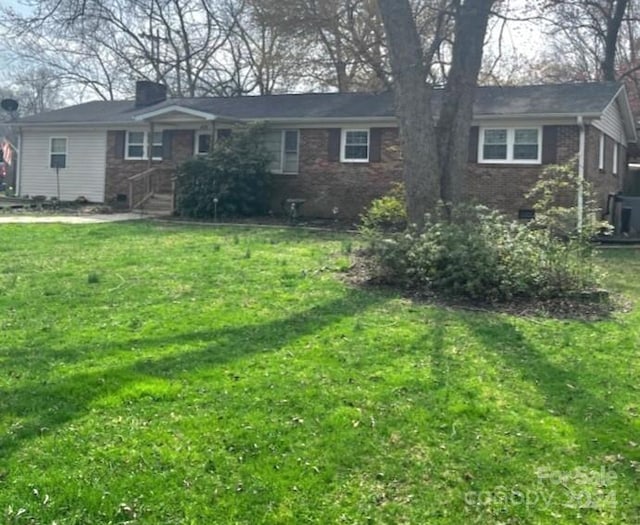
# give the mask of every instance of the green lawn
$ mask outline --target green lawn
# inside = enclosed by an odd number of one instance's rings
[[[499,524],[636,524],[640,522],[640,308],[598,323],[518,318],[507,315],[457,311],[413,303],[390,291],[354,289],[340,280],[352,239],[346,236],[271,229],[234,229],[167,226],[144,223],[89,226],[27,225],[1,226],[0,281],[0,522],[34,524],[285,524]],[[640,252],[621,250],[604,254],[611,285],[636,301],[640,299]]]

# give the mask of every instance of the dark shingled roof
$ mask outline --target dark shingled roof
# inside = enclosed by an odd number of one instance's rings
[[[172,99],[149,107],[136,109],[133,101],[99,101],[86,103],[21,119],[19,123],[30,124],[127,123],[137,115],[170,106],[177,105],[223,117],[242,119],[325,119],[394,117],[393,95],[389,92],[380,94],[356,93],[322,93],[221,98],[216,97]],[[474,111],[476,116],[556,115],[597,114],[604,110],[621,87],[615,83],[584,83],[574,84],[503,87],[478,87]],[[438,108],[442,92],[436,89],[434,97],[434,108]]]

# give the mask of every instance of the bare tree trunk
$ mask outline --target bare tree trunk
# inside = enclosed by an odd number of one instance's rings
[[[386,31],[396,99],[396,109],[404,146],[404,176],[407,200],[407,210],[410,221],[421,226],[426,212],[433,209],[441,197],[446,202],[458,202],[462,200],[467,158],[469,132],[472,116],[474,95],[482,60],[483,45],[492,6],[496,0],[478,0],[454,1],[455,36],[452,49],[452,60],[437,129],[437,134],[431,106],[432,87],[426,82],[430,66],[425,59],[409,0],[377,0]],[[433,57],[441,42],[440,35],[436,35],[428,56]]]
[[[398,119],[403,146],[404,160],[404,178],[409,222],[422,226],[425,214],[437,204],[440,196],[440,173],[434,124],[431,105],[431,88],[426,84],[427,72],[420,40],[409,2],[405,0],[379,0],[378,4],[387,35]]]
[[[604,38],[604,57],[601,65],[603,80],[612,81],[618,80],[615,69],[618,39],[624,16],[627,10],[628,4],[628,0],[616,0],[612,6],[612,11],[609,15],[606,26],[606,34]]]
[[[459,6],[455,19],[455,34],[452,52],[452,59],[437,128],[439,163],[441,178],[441,198],[447,203],[457,203],[462,201],[468,153],[469,132],[473,114],[473,106],[478,76],[482,65],[483,45],[492,6],[495,0],[467,0]]]

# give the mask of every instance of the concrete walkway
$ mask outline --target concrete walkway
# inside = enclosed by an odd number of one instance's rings
[[[44,223],[81,224],[91,224],[117,222],[144,219],[150,217],[147,215],[142,215],[138,213],[117,213],[115,214],[75,215],[42,215],[38,214],[30,215],[10,215],[4,216],[0,215],[0,224],[21,224]]]

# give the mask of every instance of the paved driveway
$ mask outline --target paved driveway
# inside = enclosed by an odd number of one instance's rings
[[[82,216],[78,215],[42,215],[38,214],[30,215],[14,215],[0,216],[0,224],[35,223],[53,223],[76,224],[89,224],[104,223],[124,221],[144,219],[150,217],[147,215],[142,215],[138,213],[118,213],[114,214],[104,214],[86,215]]]

